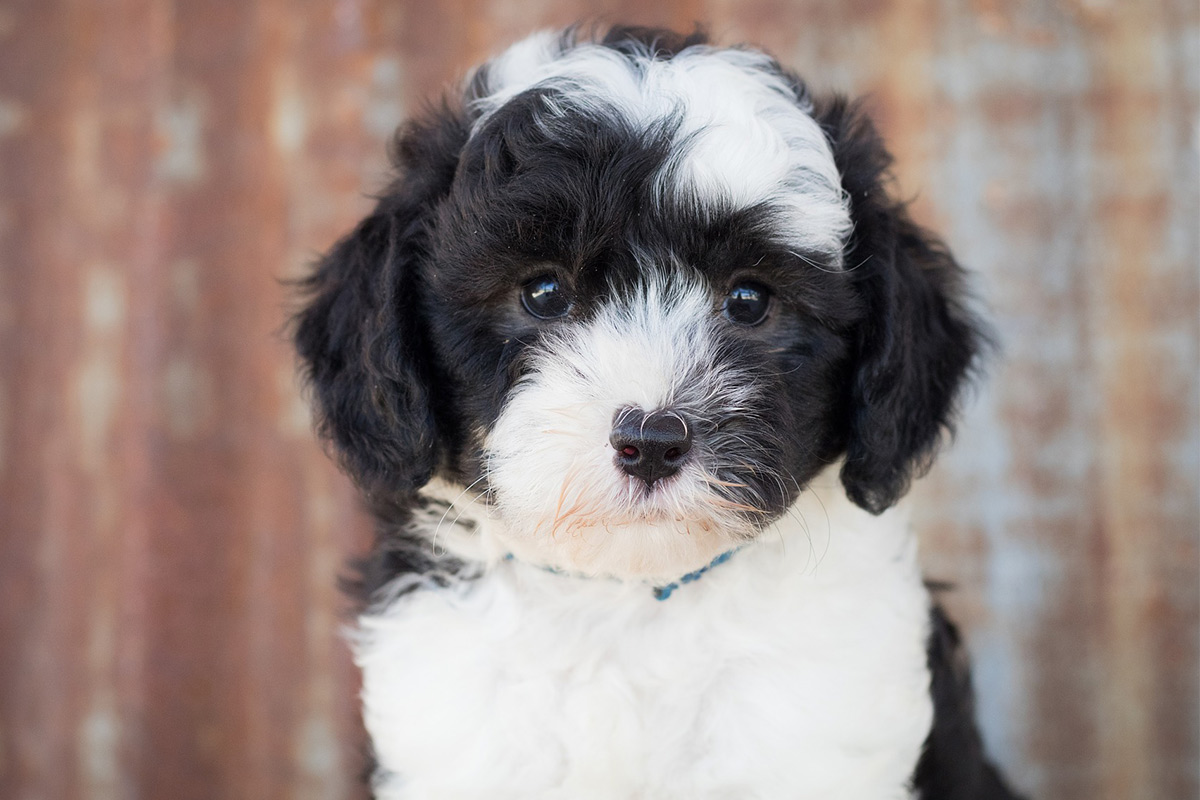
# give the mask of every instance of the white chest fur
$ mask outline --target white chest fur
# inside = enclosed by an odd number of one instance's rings
[[[360,619],[357,659],[363,671],[364,715],[381,769],[377,789],[380,798],[655,798],[804,798],[874,800],[910,797],[908,784],[932,720],[926,652],[929,603],[916,563],[915,542],[900,511],[873,517],[855,508],[832,485],[806,491],[791,513],[728,561],[659,602],[646,585],[564,576],[512,561],[499,561],[477,580],[412,592]]]

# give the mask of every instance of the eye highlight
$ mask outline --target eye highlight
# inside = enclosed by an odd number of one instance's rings
[[[769,309],[771,293],[769,289],[761,284],[749,280],[737,284],[730,290],[723,303],[724,316],[738,325],[753,326],[760,324],[765,318]]]
[[[551,319],[565,316],[570,309],[571,302],[567,292],[562,287],[558,279],[552,275],[541,275],[524,284],[521,291],[521,303],[525,310],[531,315],[540,319]]]

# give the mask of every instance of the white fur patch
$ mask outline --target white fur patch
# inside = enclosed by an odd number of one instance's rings
[[[811,107],[800,102],[787,82],[774,72],[771,58],[755,50],[691,46],[670,60],[655,60],[648,51],[634,62],[610,48],[585,42],[562,49],[558,35],[542,32],[517,44],[488,64],[489,95],[477,101],[481,114],[477,127],[494,111],[526,90],[551,84],[564,92],[558,101],[565,107],[548,110],[561,115],[570,110],[616,113],[646,132],[677,116],[680,125],[674,142],[676,153],[658,179],[659,191],[665,196],[696,201],[703,208],[741,209],[765,203],[775,209],[779,237],[790,246],[822,255],[840,267],[842,249],[851,229],[849,210],[829,143],[811,115]]]
[[[447,798],[682,799],[898,800],[912,796],[908,784],[933,718],[926,655],[929,603],[917,568],[915,541],[900,510],[873,517],[847,501],[831,469],[801,496],[790,513],[731,559],[659,603],[644,584],[565,576],[515,561],[496,561],[481,578],[406,594],[362,617],[356,651],[363,674],[364,716],[380,766],[376,787],[380,799]],[[499,523],[467,506],[484,538]]]
[[[615,414],[630,405],[649,411],[667,407],[695,420],[720,413],[750,414],[755,399],[753,384],[713,352],[713,327],[721,323],[710,291],[699,281],[676,279],[669,284],[652,278],[633,298],[614,298],[590,322],[560,327],[539,349],[527,373],[513,389],[484,446],[495,517],[503,521],[499,547],[527,561],[583,573],[668,580],[702,566],[755,532],[713,488],[717,454],[704,452],[705,442],[699,441],[680,473],[647,491],[644,483],[617,468],[609,438]]]

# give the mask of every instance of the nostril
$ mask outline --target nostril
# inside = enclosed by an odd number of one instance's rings
[[[647,413],[636,407],[628,407],[618,411],[614,416],[610,442],[616,452],[615,461],[617,466],[631,476],[639,477],[649,486],[653,486],[657,481],[674,475],[682,468],[693,445],[690,427],[682,414],[672,410],[658,410]]]

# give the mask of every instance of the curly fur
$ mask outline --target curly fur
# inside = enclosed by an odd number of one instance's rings
[[[889,155],[861,107],[840,97],[815,97],[798,78],[755,49],[710,47],[702,35],[619,27],[590,38],[575,30],[534,35],[478,69],[457,95],[400,130],[393,155],[397,176],[369,217],[329,252],[306,282],[294,338],[312,390],[318,425],[379,520],[376,549],[363,564],[357,658],[364,671],[364,713],[379,762],[373,783],[380,797],[1011,798],[982,755],[956,636],[920,582],[913,537],[897,504],[950,430],[959,394],[988,337],[967,304],[964,273],[940,240],[916,225],[889,190]],[[619,468],[607,436],[624,408],[660,409],[677,416],[695,442],[677,475],[651,486]],[[537,319],[522,304],[523,286],[548,274],[570,303],[561,318]],[[735,323],[724,309],[732,288],[750,283],[770,293],[768,314],[752,324]],[[714,562],[722,562],[660,603],[649,590]]]

